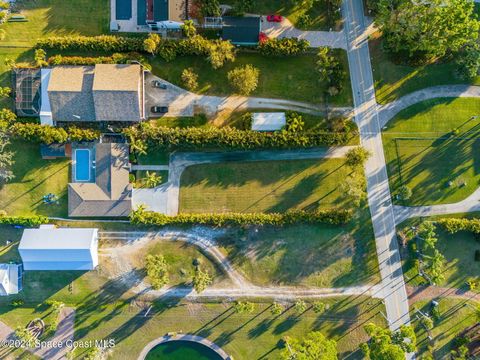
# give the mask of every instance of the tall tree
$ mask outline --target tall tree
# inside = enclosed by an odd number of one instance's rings
[[[260,70],[252,65],[248,64],[242,67],[237,67],[232,70],[228,72],[227,76],[230,83],[237,93],[247,96],[251,94],[258,86],[258,81],[260,73]]]
[[[145,261],[146,265],[145,266],[147,274],[154,289],[159,289],[168,283],[168,269],[167,264],[165,258],[161,255],[157,255],[147,254]]]
[[[0,131],[0,186],[7,182],[11,180],[15,177],[11,168],[14,163],[13,156],[13,152],[4,150],[10,143],[8,136],[3,132]]]
[[[413,329],[409,326],[402,326],[399,331],[394,333],[388,329],[384,329],[372,323],[369,323],[364,327],[366,332],[371,337],[369,341],[360,345],[360,347],[366,357],[367,358],[373,360],[405,360],[405,352],[413,352],[416,348],[416,338]]]
[[[308,333],[302,340],[287,337],[285,340],[285,348],[282,352],[282,359],[287,360],[337,360],[337,345],[335,341],[327,339],[321,332],[314,332],[316,331]]]
[[[478,38],[479,24],[474,13],[474,1],[466,0],[380,0],[376,20],[377,24],[384,35],[386,50],[404,55],[415,61],[426,61],[443,56],[449,52],[456,52],[468,43],[472,43]]]

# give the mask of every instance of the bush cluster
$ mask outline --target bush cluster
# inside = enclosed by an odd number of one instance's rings
[[[480,233],[480,219],[476,219],[454,218],[442,218],[436,222],[441,226],[448,232],[452,234],[461,231],[467,231],[478,234]]]
[[[281,131],[272,133],[258,132],[247,130],[241,130],[229,127],[221,128],[212,127],[204,128],[195,128],[193,127],[181,128],[156,127],[146,123],[124,129],[123,133],[129,138],[131,144],[139,141],[143,141],[149,146],[156,148],[183,149],[203,148],[259,149],[266,148],[286,148],[342,145],[348,142],[348,133],[336,133],[316,131],[297,132]]]
[[[14,123],[8,128],[8,132],[11,136],[24,139],[30,141],[39,142],[47,144],[58,143],[65,143],[69,141],[90,141],[98,139],[101,133],[97,130],[89,129],[84,129],[73,126],[66,128],[42,125],[34,123],[19,123]]]
[[[0,224],[5,225],[18,225],[28,227],[33,227],[49,223],[48,217],[38,215],[26,216],[12,216],[0,215]]]
[[[112,52],[142,52],[144,37],[130,37],[110,35],[88,36],[71,35],[67,36],[54,36],[37,40],[36,48],[62,50],[85,51]]]
[[[273,39],[269,39],[260,43],[258,49],[261,54],[265,56],[294,56],[306,53],[310,47],[310,43],[305,39],[289,38],[284,38],[280,39],[277,38]]]
[[[173,216],[169,216],[161,213],[146,211],[142,207],[130,213],[130,222],[137,225],[154,225],[158,226],[173,225],[188,225],[197,224],[213,226],[223,226],[234,225],[238,226],[245,225],[272,225],[279,226],[303,223],[324,223],[334,225],[339,225],[348,222],[352,216],[352,211],[343,209],[336,209],[313,211],[294,210],[283,213],[202,213],[191,214],[184,213]]]
[[[125,53],[127,54],[114,53],[113,55],[109,56],[90,57],[76,56],[69,56],[55,55],[48,58],[48,63],[50,66],[63,65],[77,65],[92,66],[96,64],[125,64],[132,60],[135,60],[140,62],[145,63],[143,56],[138,53]]]

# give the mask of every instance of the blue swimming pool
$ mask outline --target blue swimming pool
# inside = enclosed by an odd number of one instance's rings
[[[75,149],[75,181],[90,181],[91,164],[90,163],[90,150],[86,149]]]

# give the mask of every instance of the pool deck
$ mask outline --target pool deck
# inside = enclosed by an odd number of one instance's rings
[[[191,335],[186,335],[181,334],[174,336],[164,336],[156,339],[147,344],[139,355],[138,360],[144,360],[150,351],[156,346],[163,343],[174,341],[186,341],[199,343],[211,349],[217,353],[223,360],[231,360],[232,358],[220,347],[211,341],[205,338],[199,336]]]

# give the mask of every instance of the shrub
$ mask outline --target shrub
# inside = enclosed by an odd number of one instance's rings
[[[13,299],[11,302],[11,306],[14,307],[18,307],[23,305],[24,304],[24,300],[22,299]]]
[[[337,209],[313,211],[293,210],[282,213],[207,213],[195,214],[183,213],[173,216],[169,216],[161,213],[151,212],[140,207],[130,213],[130,220],[132,224],[141,225],[154,225],[158,226],[175,225],[195,224],[215,226],[225,226],[234,225],[238,226],[245,225],[273,225],[278,226],[289,225],[299,223],[324,223],[334,225],[339,225],[347,222],[351,219],[352,213],[350,210]]]
[[[362,147],[355,147],[347,152],[346,157],[346,164],[351,167],[354,168],[358,167],[363,166],[366,161],[370,156],[370,152]]]
[[[249,149],[290,148],[304,148],[320,146],[325,146],[342,145],[348,143],[348,134],[344,133],[335,133],[318,131],[314,130],[298,133],[283,131],[271,133],[251,131],[252,130],[240,130],[230,127],[218,128],[214,127],[202,128],[197,128],[193,127],[185,128],[156,127],[144,122],[142,125],[135,125],[123,130],[123,133],[128,137],[131,144],[142,141],[149,146],[157,148],[181,149],[216,148]]]
[[[161,255],[156,255],[148,254],[145,259],[145,268],[153,288],[158,290],[168,283],[169,278],[168,277],[168,269],[167,264],[165,258]]]
[[[186,89],[190,91],[195,91],[198,87],[198,75],[194,72],[193,68],[187,68],[182,71],[181,78],[182,82]]]
[[[286,117],[287,125],[286,130],[290,132],[301,132],[304,130],[304,126],[305,124],[302,116],[296,112],[290,111],[286,113]]]
[[[201,266],[198,266],[195,271],[194,276],[192,282],[193,282],[193,286],[196,292],[199,293],[203,292],[208,286],[212,284],[213,280],[209,273],[206,271],[202,271],[200,267]]]
[[[227,62],[233,62],[235,59],[235,46],[228,41],[218,39],[216,40],[211,40],[208,45],[207,50],[208,55],[207,59],[215,70],[221,67]]]
[[[282,314],[285,308],[284,307],[282,304],[275,302],[274,302],[271,307],[271,311],[272,315],[278,316]]]
[[[313,311],[318,314],[322,314],[325,311],[326,307],[325,303],[319,301],[315,301],[313,305]]]
[[[401,186],[398,192],[398,195],[401,200],[408,200],[410,199],[412,195],[412,191],[408,186],[404,185],[402,186]]]
[[[252,313],[255,309],[255,304],[250,302],[248,302],[236,301],[233,307],[234,312],[237,313]]]
[[[0,215],[0,224],[5,225],[17,225],[27,227],[35,227],[40,225],[49,223],[48,217],[38,215],[26,216],[8,216]]]
[[[241,67],[237,67],[232,70],[228,72],[227,76],[230,83],[237,93],[247,96],[251,94],[258,86],[258,79],[260,74],[260,70],[251,65],[247,64],[247,65]]]
[[[133,60],[141,62],[142,64],[146,64],[146,61],[144,57],[138,53],[128,53],[124,54],[118,53],[114,53],[113,55],[109,56],[88,57],[78,56],[68,56],[56,55],[49,57],[47,61],[49,65],[53,66],[58,65],[79,65],[92,66],[96,64],[124,64],[128,63]]]
[[[130,37],[110,35],[89,36],[73,35],[69,35],[67,36],[53,36],[38,40],[36,46],[37,48],[57,50],[89,51],[108,52],[140,52],[144,51],[144,37]]]
[[[91,141],[99,138],[100,134],[99,130],[76,128],[78,127],[72,126],[65,128],[41,125],[34,123],[25,123],[15,122],[8,128],[8,132],[11,136],[31,141],[39,142],[47,144],[58,143],[65,143],[68,141]]]
[[[307,310],[307,306],[306,302],[300,299],[296,301],[294,306],[296,314],[301,314],[305,312]]]
[[[466,231],[478,234],[480,231],[480,219],[472,219],[450,218],[438,219],[437,223],[441,226],[448,232],[452,234],[461,231]]]
[[[265,56],[295,56],[303,54],[307,52],[310,46],[310,44],[307,40],[303,39],[291,38],[284,38],[280,39],[276,38],[272,38],[262,42],[260,44],[258,47],[260,53]]]

